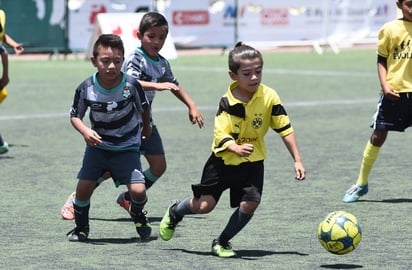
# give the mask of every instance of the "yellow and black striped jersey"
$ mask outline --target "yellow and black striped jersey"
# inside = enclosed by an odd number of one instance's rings
[[[217,157],[221,157],[224,161],[226,165],[237,165],[244,162],[252,162],[264,160],[266,156],[266,148],[264,138],[269,128],[271,128],[283,137],[293,132],[289,118],[276,91],[264,84],[260,84],[256,92],[252,98],[248,103],[243,102],[235,98],[232,94],[232,90],[238,86],[237,81],[230,85],[228,90],[225,95],[221,98],[215,118],[214,131],[214,140],[212,144],[212,150]],[[234,143],[241,144],[248,143],[254,145],[254,151],[249,157],[241,157],[229,151],[225,151],[229,145]]]
[[[398,19],[385,23],[384,26],[379,30],[377,49],[377,54],[387,59],[387,82],[397,93],[408,92],[412,92],[412,33],[412,22]]]

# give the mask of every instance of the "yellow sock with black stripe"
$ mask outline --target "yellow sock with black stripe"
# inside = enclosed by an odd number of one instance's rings
[[[368,178],[372,168],[378,156],[381,147],[376,146],[372,145],[370,141],[368,141],[363,153],[363,157],[359,174],[356,184],[359,185],[367,185],[368,183]]]

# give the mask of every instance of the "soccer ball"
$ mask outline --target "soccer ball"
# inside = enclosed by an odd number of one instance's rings
[[[318,238],[322,246],[328,251],[334,254],[342,255],[350,252],[354,250],[358,245],[361,240],[362,231],[360,226],[355,216],[349,213],[342,211],[336,211],[328,214],[323,221],[319,223],[318,230]]]

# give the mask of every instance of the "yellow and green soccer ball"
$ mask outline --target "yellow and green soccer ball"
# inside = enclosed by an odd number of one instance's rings
[[[335,211],[328,214],[323,221],[319,223],[318,230],[318,238],[322,246],[328,251],[334,254],[342,255],[348,253],[352,251],[357,247],[361,240],[362,234],[361,228],[355,216],[349,213],[342,211]]]

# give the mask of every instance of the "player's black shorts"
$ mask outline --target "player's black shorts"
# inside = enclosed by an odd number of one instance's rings
[[[403,131],[412,125],[412,92],[410,93],[400,93],[400,98],[395,101],[391,101],[384,97],[384,95],[382,94],[379,101],[376,112],[374,115],[373,120],[371,127],[377,130],[398,131]]]
[[[216,157],[212,152],[204,167],[200,184],[192,185],[194,197],[198,198],[202,195],[212,195],[217,203],[225,189],[230,189],[230,203],[231,207],[238,207],[241,201],[251,201],[260,202],[263,188],[264,170],[264,161],[248,162],[233,166],[225,165],[223,159]]]
[[[143,155],[161,155],[165,154],[161,138],[157,128],[155,124],[152,127],[152,132],[150,137],[145,139],[142,139],[140,149],[140,153]]]
[[[138,150],[132,151],[108,151],[94,147],[86,146],[82,166],[77,176],[79,179],[96,181],[107,171],[111,173],[111,176],[116,186],[123,184],[123,185],[138,183],[143,183],[145,182],[143,174],[141,170],[140,154]]]

